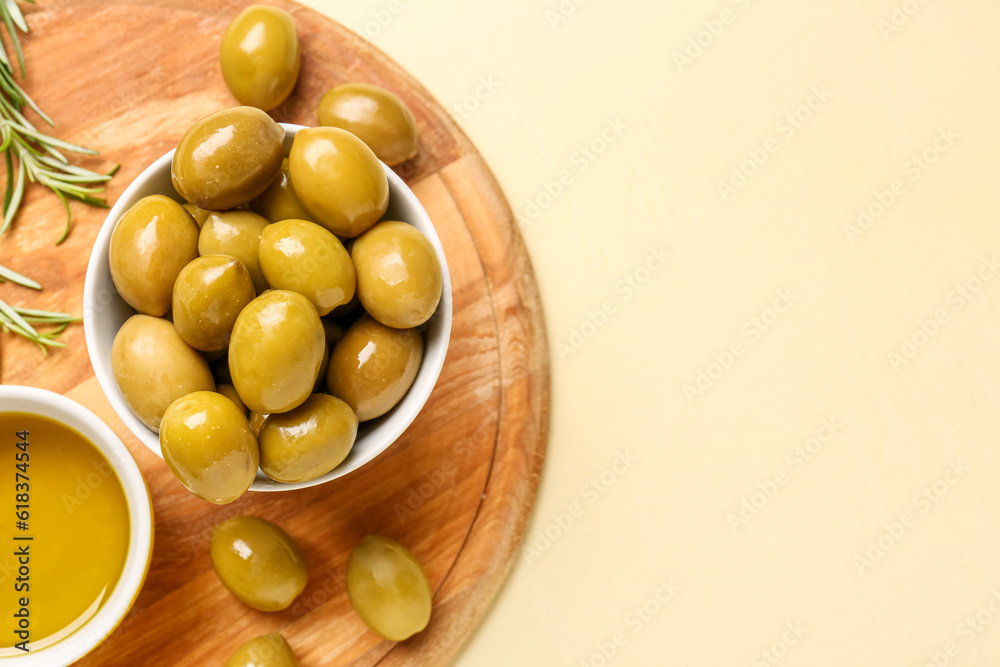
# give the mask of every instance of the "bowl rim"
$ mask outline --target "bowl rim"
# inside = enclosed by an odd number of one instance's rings
[[[393,444],[414,421],[430,396],[442,370],[450,344],[453,313],[452,287],[446,255],[436,228],[416,195],[390,167],[380,161],[389,185],[390,198],[389,209],[393,206],[393,195],[401,196],[415,218],[404,221],[418,228],[428,238],[441,264],[442,276],[442,297],[428,325],[435,328],[435,345],[425,344],[424,355],[416,379],[402,400],[386,415],[362,424],[358,439],[377,429],[381,429],[379,445],[355,457],[353,448],[347,459],[325,475],[305,482],[278,482],[267,477],[259,470],[249,490],[263,492],[288,491],[320,485],[347,475],[375,459]],[[119,418],[144,446],[162,459],[157,433],[145,426],[128,408],[110,371],[110,362],[101,356],[95,336],[98,316],[108,304],[97,303],[103,298],[119,298],[108,275],[106,280],[102,280],[102,272],[107,273],[110,238],[121,217],[139,198],[138,193],[146,190],[151,179],[169,169],[176,148],[156,159],[140,173],[124,191],[110,210],[98,233],[88,262],[83,293],[83,323],[89,356],[100,386]],[[291,123],[279,123],[285,131],[286,152],[296,133],[310,127]],[[99,282],[107,285],[106,296],[97,293]]]
[[[149,570],[153,549],[154,529],[151,497],[144,478],[135,460],[123,442],[107,424],[88,408],[67,397],[45,389],[14,385],[0,385],[0,413],[20,412],[45,418],[76,431],[95,446],[111,465],[124,491],[129,517],[130,534],[126,559],[120,577],[111,594],[98,613],[66,637],[47,647],[21,655],[0,658],[0,663],[23,667],[68,665],[82,658],[96,648],[115,631],[130,610],[141,590]]]

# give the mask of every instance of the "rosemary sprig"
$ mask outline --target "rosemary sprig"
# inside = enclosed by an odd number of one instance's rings
[[[6,167],[6,180],[1,209],[0,236],[9,229],[20,209],[27,184],[36,182],[50,189],[62,202],[66,212],[66,225],[55,245],[61,244],[68,236],[71,226],[70,198],[101,208],[107,206],[106,200],[100,196],[104,190],[103,184],[112,178],[117,166],[107,173],[99,173],[70,164],[64,152],[92,155],[97,151],[58,139],[38,130],[22,113],[27,106],[51,127],[55,125],[23,89],[14,77],[14,68],[5,48],[0,48],[0,147]],[[65,313],[13,307],[0,299],[0,329],[23,336],[36,343],[44,351],[49,347],[61,347],[66,344],[54,339],[70,324],[78,320]],[[27,33],[28,27],[17,0],[0,0],[0,15],[16,57],[23,78],[26,65],[18,32]],[[0,282],[8,281],[32,289],[41,289],[41,285],[31,278],[0,265]],[[51,330],[39,333],[32,324],[56,326]]]
[[[0,329],[20,335],[37,344],[43,352],[47,353],[47,347],[65,347],[66,343],[55,339],[66,329],[69,324],[80,320],[66,313],[15,307],[10,306],[0,298]],[[55,326],[55,329],[40,332],[34,328],[33,324]]]

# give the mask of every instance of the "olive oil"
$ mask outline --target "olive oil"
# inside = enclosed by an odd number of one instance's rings
[[[114,590],[124,567],[129,543],[129,515],[124,490],[110,463],[92,443],[75,431],[51,420],[34,415],[0,412],[0,657],[20,655],[40,650],[68,636],[97,614]]]

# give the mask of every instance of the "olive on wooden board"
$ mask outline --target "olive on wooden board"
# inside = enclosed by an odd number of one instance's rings
[[[279,633],[273,633],[252,639],[240,646],[225,663],[224,667],[298,667],[298,662],[291,648],[283,636]]]
[[[364,623],[379,636],[392,641],[401,641],[424,629],[428,624],[432,609],[432,595],[428,579],[419,562],[410,550],[395,540],[382,536],[368,535],[352,550],[347,567],[347,583],[348,595],[353,608]]]
[[[320,125],[338,127],[351,132],[369,146],[378,158],[390,166],[395,166],[415,156],[418,149],[418,133],[415,119],[411,111],[399,97],[385,89],[368,83],[349,83],[337,86],[327,92],[320,101],[318,115]]]
[[[279,8],[261,5],[253,5],[246,8],[232,20],[222,38],[220,50],[220,67],[226,85],[240,103],[268,111],[280,105],[292,91],[299,76],[301,55],[294,21],[289,13]]]
[[[307,567],[301,551],[289,535],[274,523],[254,516],[239,516],[222,522],[213,528],[210,544],[210,555],[214,570],[225,587],[241,602],[259,611],[277,611],[287,608],[302,591],[307,583]]]

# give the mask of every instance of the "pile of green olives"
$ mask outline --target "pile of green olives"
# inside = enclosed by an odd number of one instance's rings
[[[286,151],[285,130],[266,113],[284,103],[297,84],[302,58],[293,18],[282,9],[254,4],[235,17],[221,40],[220,65],[224,81],[241,106],[218,111],[197,121],[181,138],[170,165],[173,191],[143,197],[122,216],[112,234],[109,251],[110,273],[118,293],[136,312],[118,330],[112,349],[112,371],[127,406],[144,425],[157,432],[164,461],[179,482],[193,494],[213,504],[230,504],[247,491],[260,471],[277,482],[295,483],[318,479],[349,457],[361,423],[383,416],[400,402],[415,380],[425,352],[421,327],[435,314],[442,295],[442,268],[434,247],[419,230],[403,221],[386,219],[390,188],[381,162],[394,166],[414,157],[419,149],[415,116],[399,97],[377,86],[355,82],[331,89],[318,105],[319,127],[299,130]],[[302,550],[280,526],[255,516],[236,516],[214,526],[209,550],[213,568],[224,587],[241,603],[263,612],[285,611],[307,586],[308,571]],[[426,573],[412,552],[389,537],[367,536],[354,548],[348,561],[346,585],[352,608],[371,630],[387,640],[402,641],[427,627],[433,596]],[[228,659],[225,667],[296,667],[297,658],[282,634],[274,633],[247,640]]]
[[[381,163],[370,148],[350,131],[332,126],[297,131],[286,158],[283,128],[258,108],[245,106],[221,110],[197,121],[182,138],[173,157],[171,175],[176,193],[154,194],[140,200],[124,214],[112,234],[109,251],[110,273],[119,294],[137,313],[120,328],[112,349],[112,369],[126,403],[143,424],[158,432],[164,460],[183,486],[199,497],[216,504],[231,503],[250,487],[259,469],[277,482],[307,482],[329,473],[349,456],[361,423],[383,416],[403,398],[416,378],[425,347],[420,329],[434,313],[442,296],[442,269],[435,249],[419,230],[403,221],[383,219],[388,203],[388,182]]]

